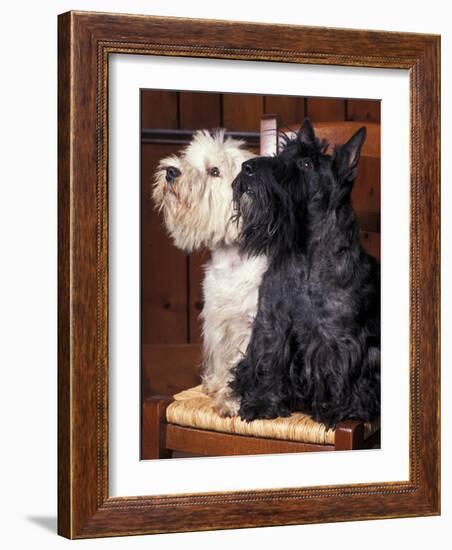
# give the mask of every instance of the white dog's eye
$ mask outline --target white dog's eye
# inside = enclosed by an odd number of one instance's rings
[[[212,167],[207,169],[208,174],[213,177],[219,177],[220,175],[220,170],[216,167]]]

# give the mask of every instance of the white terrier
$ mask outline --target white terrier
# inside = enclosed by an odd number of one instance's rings
[[[243,142],[224,137],[224,129],[211,134],[206,131],[197,131],[187,148],[178,156],[174,155],[162,160],[156,172],[152,198],[163,213],[166,226],[176,246],[188,253],[207,246],[212,252],[210,261],[206,265],[203,283],[204,305],[201,315],[203,326],[203,362],[202,379],[204,392],[213,397],[215,410],[222,416],[235,416],[239,411],[239,402],[232,394],[229,384],[232,378],[232,369],[245,353],[250,337],[252,324],[257,310],[258,291],[267,263],[265,256],[250,257],[240,252],[237,242],[239,226],[233,221],[232,182],[241,169],[242,163],[255,155],[243,148]]]

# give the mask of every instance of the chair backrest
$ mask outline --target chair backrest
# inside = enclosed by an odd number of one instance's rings
[[[339,143],[344,143],[360,128],[365,126],[367,131],[366,141],[363,146],[362,153],[362,157],[380,158],[380,124],[372,122],[338,121],[332,122],[322,122],[314,123],[314,127],[317,135],[324,139],[332,145]],[[287,134],[292,133],[296,134],[300,128],[300,124],[292,124],[284,128],[280,128],[279,119],[278,115],[274,114],[262,115],[260,129],[260,155],[266,155],[277,154],[278,150],[278,142],[279,134],[283,132]]]
[[[271,156],[278,153],[279,133],[279,119],[278,115],[270,114],[261,116],[260,129],[260,156]]]

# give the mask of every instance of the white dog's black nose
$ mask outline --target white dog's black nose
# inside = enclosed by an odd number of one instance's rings
[[[181,175],[181,171],[177,168],[173,166],[170,166],[166,168],[166,181],[169,183],[173,183],[176,178]]]

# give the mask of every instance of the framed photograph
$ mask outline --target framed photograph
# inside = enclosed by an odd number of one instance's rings
[[[433,515],[440,512],[439,381],[439,221],[440,217],[439,74],[440,37],[428,35],[78,12],[59,15],[59,350],[59,418],[58,525],[61,536],[78,538]]]

